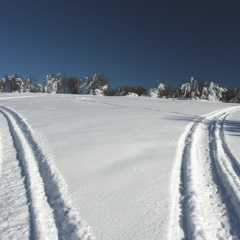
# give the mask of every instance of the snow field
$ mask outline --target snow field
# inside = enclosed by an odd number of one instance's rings
[[[93,238],[92,230],[71,210],[73,205],[79,214],[90,226],[97,239],[132,239],[239,239],[238,220],[234,204],[230,199],[238,193],[238,189],[228,192],[233,187],[224,187],[237,173],[236,168],[227,167],[226,179],[219,162],[220,157],[228,156],[223,162],[239,161],[236,148],[229,133],[225,137],[225,124],[228,119],[237,119],[233,108],[225,108],[239,105],[197,101],[180,101],[157,99],[122,97],[109,97],[62,95],[41,95],[29,98],[27,93],[24,98],[9,95],[0,99],[4,111],[12,117],[11,122],[15,120],[31,148],[38,150],[33,153],[43,185],[43,194],[47,197],[46,201],[52,214],[58,237],[70,238],[72,230],[79,233],[75,239]],[[13,149],[17,154],[20,148],[6,145],[5,149]],[[9,134],[14,135],[13,130],[7,130]],[[68,225],[72,223],[71,227],[61,228]],[[69,233],[65,229],[72,229]],[[42,134],[37,134],[33,129]]]

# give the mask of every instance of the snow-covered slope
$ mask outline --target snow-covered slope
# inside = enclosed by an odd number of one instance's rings
[[[7,238],[16,237],[24,240],[29,237],[47,239],[61,238],[72,239],[76,238],[119,239],[180,239],[184,237],[191,239],[202,237],[202,239],[239,238],[238,221],[238,167],[231,169],[231,162],[240,160],[239,152],[237,148],[239,141],[239,105],[215,102],[154,99],[145,98],[107,97],[75,95],[16,94],[0,94],[0,133],[1,179],[0,208],[3,213],[0,217],[0,234]],[[227,167],[221,167],[226,163]],[[231,200],[229,196],[237,200]],[[214,224],[217,220],[220,224]]]

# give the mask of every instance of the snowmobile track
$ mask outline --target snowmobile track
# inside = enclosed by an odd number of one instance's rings
[[[240,239],[240,233],[239,229],[240,219],[240,160],[235,158],[228,147],[224,137],[223,124],[228,114],[235,111],[239,111],[240,107],[233,107],[221,110],[203,116],[197,119],[186,133],[184,141],[182,144],[181,167],[180,194],[180,221],[182,226],[184,238],[187,239]]]
[[[8,108],[0,106],[0,113],[6,118],[11,136],[12,136],[14,147],[17,153],[17,157],[23,175],[25,179],[24,183],[27,197],[30,220],[30,239],[95,239],[93,238],[89,228],[78,216],[71,206],[71,202],[67,194],[65,184],[56,169],[51,154],[48,153],[37,139],[38,139],[36,135],[20,115]]]

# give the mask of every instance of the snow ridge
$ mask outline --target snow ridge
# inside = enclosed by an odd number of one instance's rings
[[[17,157],[22,167],[22,171],[25,178],[25,186],[27,194],[27,198],[29,203],[31,239],[95,239],[92,235],[89,227],[84,221],[80,220],[77,214],[74,210],[68,197],[66,185],[58,172],[53,160],[52,155],[44,149],[44,143],[38,135],[34,132],[31,129],[21,116],[9,108],[4,107],[0,107],[0,111],[6,119],[8,123],[9,129],[13,139],[14,147],[17,153]]]
[[[30,215],[28,203],[28,197],[26,193],[25,185],[24,183],[25,179],[22,172],[21,167],[17,158],[17,153],[15,149],[11,134],[10,133],[7,121],[1,113],[0,116],[0,136],[1,140],[0,145],[1,150],[0,157],[1,164],[0,183],[0,239],[29,239],[30,235],[31,227],[29,223]]]
[[[240,220],[240,164],[237,160],[233,155],[227,145],[224,138],[223,125],[223,120],[227,117],[228,113],[221,115],[216,121],[211,122],[211,129],[213,133],[212,136],[214,136],[210,144],[211,144],[213,150],[213,154],[216,166],[221,179],[224,186],[225,186],[226,190],[231,197],[231,201]]]
[[[175,195],[179,196],[179,203],[180,208],[176,213],[180,215],[175,217],[175,223],[180,220],[180,225],[185,239],[240,239],[239,225],[240,215],[240,171],[239,162],[232,154],[225,141],[223,129],[223,124],[227,115],[231,112],[240,110],[240,107],[231,107],[202,116],[188,126],[183,138],[180,142],[179,159],[182,164],[181,169],[179,182],[180,190],[180,194],[176,191]],[[182,231],[178,230],[178,235]]]

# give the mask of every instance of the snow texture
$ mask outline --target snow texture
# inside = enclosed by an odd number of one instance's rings
[[[73,209],[67,193],[65,184],[55,168],[52,158],[40,145],[41,139],[35,140],[34,133],[21,116],[9,108],[4,107],[0,107],[0,112],[5,119],[1,119],[2,126],[1,137],[1,155],[3,155],[3,148],[6,148],[6,152],[11,152],[11,154],[7,154],[7,159],[2,158],[1,171],[1,176],[2,180],[1,187],[1,215],[0,225],[1,235],[2,239],[8,239],[16,236],[13,229],[21,228],[20,238],[28,237],[32,239],[91,239],[91,234],[87,225],[79,219],[78,215]],[[10,167],[7,163],[8,159],[11,164]],[[19,200],[15,198],[20,196]],[[12,188],[13,190],[7,193]],[[21,214],[16,214],[16,211]]]
[[[93,239],[118,240],[129,239],[133,240],[150,239],[240,239],[240,179],[239,128],[240,106],[236,104],[227,104],[214,101],[189,101],[127,97],[106,97],[90,95],[32,94],[1,94],[0,99],[0,239]]]
[[[239,239],[239,225],[240,213],[239,209],[240,199],[240,163],[233,155],[228,147],[224,137],[223,124],[226,116],[232,112],[239,111],[240,107],[233,107],[216,111],[198,118],[198,119],[189,125],[180,143],[181,145],[179,153],[182,162],[180,179],[181,191],[179,199],[180,207],[180,211],[172,210],[180,215],[183,232],[174,233],[173,240],[177,233],[179,237],[184,237],[187,239]]]

